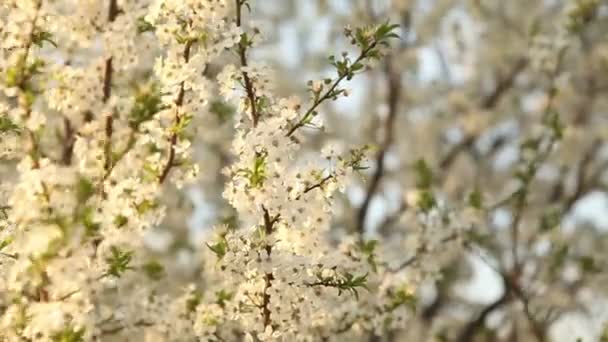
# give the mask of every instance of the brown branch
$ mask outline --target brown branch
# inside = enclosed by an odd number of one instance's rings
[[[598,153],[601,146],[601,140],[597,139],[592,142],[592,147],[584,154],[578,167],[576,179],[576,187],[574,193],[566,199],[563,210],[564,214],[570,211],[575,203],[590,189],[597,180],[595,177],[590,177],[587,181],[587,176],[588,170],[595,157]]]
[[[106,117],[105,128],[104,160],[104,170],[109,170],[112,163],[112,141],[111,141],[113,133],[113,113],[111,113]],[[105,61],[105,66],[103,86],[103,102],[104,104],[108,102],[111,96],[111,90],[113,74],[113,60],[111,56]],[[119,12],[117,4],[117,0],[110,0],[108,15],[108,22],[111,23],[115,20]]]
[[[251,114],[254,128],[256,127],[259,121],[259,114],[257,111],[257,98],[253,84],[253,83],[246,71],[242,71],[242,74],[245,88],[250,105]],[[238,51],[241,67],[248,67],[247,58],[247,41],[241,37],[241,40],[238,45]],[[236,0],[236,24],[238,28],[242,27],[242,8],[245,3],[245,0]]]
[[[178,141],[178,133],[175,129],[170,136],[170,141],[169,154],[167,162],[164,167],[158,179],[159,183],[162,184],[168,176],[173,166],[175,166],[175,146]],[[177,98],[175,102],[176,107],[174,121],[175,126],[179,125],[182,119],[180,114],[179,109],[183,104],[185,93],[184,82],[181,82],[180,89]],[[191,49],[193,45],[194,41],[188,40],[184,48],[183,57],[186,63],[189,63]]]
[[[75,144],[74,134],[75,132],[70,121],[67,117],[64,117],[63,124],[64,122],[64,130],[65,132],[63,138],[63,146],[61,158],[61,163],[64,165],[70,165],[72,161],[74,142]]]
[[[388,84],[388,115],[384,125],[385,136],[376,157],[376,168],[368,186],[365,198],[358,212],[356,224],[356,230],[362,240],[365,228],[365,221],[367,217],[371,201],[377,190],[385,171],[385,155],[392,144],[394,139],[394,127],[398,109],[398,104],[401,93],[401,75],[393,70],[392,62],[390,56],[387,56],[387,60],[385,64],[385,73]]]
[[[538,342],[544,342],[546,339],[546,328],[544,324],[536,319],[531,311],[529,299],[521,287],[516,281],[512,281],[508,279],[508,284],[511,291],[515,296],[522,304],[524,313],[529,324],[532,332]]]
[[[302,197],[301,196],[309,192],[318,188],[322,188],[328,181],[335,177],[335,174],[331,174],[323,178],[318,182],[314,184],[307,186],[300,195],[299,195],[294,199],[298,200]]]
[[[484,308],[482,310],[475,319],[471,321],[467,324],[459,335],[456,341],[461,342],[468,342],[473,341],[473,339],[477,333],[484,325],[487,317],[493,312],[499,309],[510,301],[509,291],[506,289],[502,296]]]
[[[262,310],[262,316],[264,327],[270,326],[272,323],[271,317],[270,302],[270,294],[267,292],[272,285],[272,281],[274,280],[274,276],[272,272],[268,272],[264,274],[264,280],[263,301],[261,306]],[[264,230],[266,235],[268,236],[272,234],[274,225],[278,222],[280,216],[278,213],[275,217],[271,217],[269,211],[262,205],[263,212],[264,224]],[[270,258],[272,251],[272,246],[268,243],[265,248],[268,258]]]
[[[490,109],[495,107],[507,92],[508,90],[512,88],[515,80],[520,73],[525,69],[529,62],[529,58],[520,58],[515,64],[507,75],[500,80],[492,93],[482,100],[481,105],[481,109]]]

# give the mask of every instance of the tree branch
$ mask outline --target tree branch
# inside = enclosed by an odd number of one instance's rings
[[[393,143],[394,137],[394,127],[398,109],[398,105],[402,87],[401,82],[400,74],[395,72],[392,65],[391,56],[386,56],[387,60],[385,64],[385,74],[388,86],[388,107],[389,109],[387,118],[384,124],[384,130],[385,136],[376,157],[376,169],[370,180],[364,200],[358,212],[356,224],[356,230],[362,240],[365,228],[365,222],[368,214],[370,203],[378,188],[385,171],[385,156],[388,150]]]
[[[169,154],[167,162],[164,167],[157,181],[161,184],[165,181],[169,174],[173,166],[175,166],[175,146],[178,141],[178,133],[175,129],[171,134],[170,139]],[[180,114],[179,109],[183,104],[185,93],[184,82],[182,81],[178,95],[178,96],[175,102],[176,107],[175,112],[174,121],[174,125],[177,126],[179,125],[182,119]],[[188,40],[185,45],[183,53],[183,56],[185,63],[189,63],[191,49],[194,43],[194,40]]]
[[[245,88],[250,105],[251,116],[253,122],[253,126],[256,127],[259,121],[259,114],[257,111],[257,98],[253,84],[247,72],[242,70],[242,74]],[[247,41],[241,36],[241,40],[238,45],[238,51],[241,67],[248,67],[247,56]],[[242,26],[242,8],[245,3],[245,0],[236,0],[236,24],[240,29]]]

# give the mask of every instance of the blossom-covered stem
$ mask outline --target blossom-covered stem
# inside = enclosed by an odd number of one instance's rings
[[[43,3],[43,1],[41,0],[36,3],[34,16],[32,21],[32,25],[28,34],[28,39],[24,47],[24,54],[21,58],[21,71],[20,69],[21,76],[17,88],[21,91],[20,96],[25,98],[27,77],[24,76],[27,60],[29,56],[31,48],[34,43],[34,37],[36,30],[36,26],[40,15],[40,11]],[[35,133],[28,128],[26,128],[31,144],[30,155],[32,159],[34,168],[39,168],[39,144]],[[30,116],[32,108],[30,101],[24,99],[23,101],[19,101],[25,108],[26,117]]]
[[[398,110],[398,103],[401,92],[401,83],[400,74],[395,72],[392,65],[390,56],[386,56],[385,70],[388,86],[388,116],[384,124],[385,135],[376,157],[376,168],[367,189],[366,195],[357,215],[357,225],[356,230],[360,238],[363,238],[365,226],[365,222],[368,212],[370,203],[378,188],[385,171],[385,155],[393,142],[394,136],[394,124]]]
[[[28,34],[28,40],[24,48],[24,54],[22,58],[21,71],[23,73],[26,67],[26,63],[29,56],[30,51],[31,47],[34,42],[34,37],[37,23],[39,19],[40,10],[44,1],[40,0],[36,3],[35,10],[35,14],[32,21],[32,25],[30,30]],[[20,89],[23,89],[26,81],[26,77],[21,77],[18,85],[16,86]]]
[[[105,136],[104,153],[105,157],[104,162],[104,170],[108,171],[111,168],[112,160],[111,141],[113,133],[113,113],[107,114],[105,125]],[[105,62],[105,66],[103,86],[103,102],[107,103],[111,95],[111,91],[113,71],[113,58],[109,57]],[[110,0],[108,15],[108,22],[111,23],[115,20],[119,12],[117,4],[117,0]]]
[[[264,327],[270,326],[272,323],[271,317],[270,304],[270,294],[267,292],[272,285],[272,281],[274,280],[274,276],[272,272],[268,272],[264,274],[264,283],[262,308],[262,315]],[[269,211],[264,207],[262,207],[264,215],[264,228],[266,236],[269,236],[273,231],[274,224],[278,221],[280,217],[278,215],[271,218]],[[270,258],[272,250],[272,245],[267,244],[265,248],[267,253],[267,257]]]
[[[259,121],[259,115],[256,104],[257,102],[257,98],[254,87],[249,75],[246,71],[242,71],[245,88],[250,105],[251,116],[253,122],[253,126],[256,127]],[[247,54],[247,42],[242,38],[238,45],[238,51],[241,67],[248,67],[246,52]],[[236,24],[238,27],[242,27],[242,8],[245,4],[246,0],[236,0]]]
[[[178,142],[178,133],[175,129],[171,134],[170,139],[169,154],[167,162],[164,167],[158,179],[158,183],[162,184],[168,176],[171,170],[174,165],[175,155],[175,146]],[[182,118],[180,114],[179,109],[183,104],[185,94],[184,81],[180,85],[178,96],[175,102],[176,107],[175,111],[174,122],[174,127],[178,126],[181,122]],[[185,63],[189,63],[191,49],[194,43],[194,40],[188,40],[185,45],[183,53],[183,56]]]
[[[288,137],[292,135],[300,128],[306,124],[315,111],[318,106],[325,101],[333,97],[333,94],[335,90],[339,85],[348,75],[348,73],[344,73],[336,79],[333,83],[324,94],[316,99],[311,106],[304,115],[297,123],[293,125],[286,135]],[[374,40],[367,48],[363,50],[357,58],[351,65],[355,65],[363,61],[374,48],[376,48],[378,42]]]

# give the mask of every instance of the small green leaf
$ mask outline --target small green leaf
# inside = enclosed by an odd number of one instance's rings
[[[378,240],[369,240],[361,243],[360,246],[362,252],[366,257],[368,263],[372,268],[373,272],[377,272],[377,264],[375,258],[375,250],[378,244]]]
[[[427,190],[428,191],[422,191],[418,200],[417,204],[419,209],[426,213],[436,206],[436,201],[434,196],[432,192]]]
[[[51,337],[53,342],[84,342],[85,328],[75,328],[70,326],[65,328]]]
[[[143,215],[150,211],[155,209],[158,208],[158,203],[157,203],[152,200],[146,199],[136,205],[136,207],[138,214]]]
[[[186,305],[186,309],[188,313],[193,313],[201,302],[202,300],[202,294],[198,291],[194,291],[188,299],[187,298]]]
[[[210,109],[211,113],[215,114],[218,118],[221,123],[227,122],[234,115],[235,111],[234,107],[229,104],[225,102],[221,101],[217,100],[219,101],[215,101],[210,104]]]
[[[602,268],[598,265],[596,261],[593,257],[589,256],[582,256],[578,258],[579,267],[580,266],[582,270],[586,273],[597,273],[602,271]]]
[[[560,140],[563,136],[564,130],[564,126],[562,122],[561,123],[560,115],[556,112],[550,112],[544,119],[544,124],[553,131],[552,132],[552,133],[557,140]]]
[[[406,288],[401,288],[403,289],[399,289],[392,295],[390,303],[385,306],[385,311],[390,312],[394,311],[399,307],[403,305],[407,306],[413,310],[415,310],[417,305],[417,299],[412,292],[407,290]]]
[[[224,308],[227,302],[231,300],[233,296],[233,293],[231,292],[226,291],[222,289],[222,290],[216,292],[216,302],[220,307]]]
[[[95,188],[92,182],[87,179],[83,177],[80,177],[77,183],[76,188],[76,196],[79,204],[85,203],[94,193],[95,191]]]
[[[42,46],[45,41],[49,43],[55,47],[57,47],[57,45],[52,39],[52,34],[48,32],[44,31],[37,31],[32,34],[32,43],[40,47],[42,47]]]
[[[219,259],[224,258],[222,257],[226,254],[228,247],[228,245],[226,240],[223,236],[218,242],[212,245],[212,244],[207,243],[207,247],[213,252],[214,252]]]
[[[110,249],[111,255],[105,259],[108,265],[108,269],[106,272],[107,274],[112,276],[119,277],[123,274],[128,270],[133,268],[129,265],[132,259],[133,251],[124,251],[116,246],[111,246]]]
[[[137,33],[140,34],[147,32],[153,31],[155,30],[155,26],[151,23],[147,22],[143,16],[142,16],[138,18],[137,19]]]
[[[87,235],[90,236],[94,235],[98,232],[100,227],[100,223],[98,223],[93,220],[93,216],[95,211],[94,207],[90,206],[88,206],[83,208],[80,214],[80,218],[85,228]]]
[[[129,126],[134,129],[136,129],[143,123],[152,119],[154,115],[163,109],[161,95],[154,83],[153,85],[138,90],[135,96],[133,106],[129,114]]]
[[[11,132],[17,132],[20,130],[19,126],[18,126],[11,121],[8,117],[0,117],[0,133]]]
[[[419,159],[414,165],[414,170],[416,174],[417,178],[417,184],[418,188],[423,189],[427,189],[431,187],[433,182],[433,172],[424,159]]]
[[[142,266],[143,270],[148,277],[153,280],[159,280],[164,276],[165,272],[164,273],[164,268],[159,262],[155,261],[150,261],[146,263]]]
[[[470,206],[476,209],[482,209],[483,207],[483,196],[479,189],[475,189],[474,191],[470,193],[468,198],[468,202]]]
[[[13,242],[13,238],[11,237],[5,239],[0,241],[0,251],[9,245]]]
[[[120,228],[124,226],[128,223],[128,218],[122,215],[118,215],[114,218],[113,223],[118,227],[116,228]]]
[[[552,210],[548,212],[544,214],[543,214],[540,220],[540,231],[542,232],[546,232],[552,230],[560,224],[562,215],[560,211],[558,210]]]

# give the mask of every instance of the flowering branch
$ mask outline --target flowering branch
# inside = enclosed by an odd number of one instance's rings
[[[158,183],[162,184],[170,173],[171,169],[175,164],[174,160],[175,158],[175,146],[178,141],[178,131],[177,127],[180,125],[183,118],[180,114],[180,108],[183,104],[185,93],[184,82],[182,81],[179,91],[178,96],[175,102],[176,107],[175,112],[173,128],[174,127],[173,133],[172,131],[170,138],[169,154],[168,159],[158,179]],[[191,49],[195,41],[190,39],[186,42],[183,53],[183,58],[186,64],[189,62]]]
[[[381,54],[379,47],[388,45],[388,39],[399,37],[393,31],[400,25],[392,25],[388,23],[380,25],[372,32],[372,28],[358,28],[354,34],[351,30],[347,29],[346,32],[347,37],[351,39],[351,42],[361,48],[361,51],[357,58],[351,63],[349,59],[345,57],[342,61],[336,60],[334,56],[330,56],[330,60],[337,70],[339,77],[332,82],[330,78],[323,81],[326,84],[331,84],[327,90],[321,95],[320,91],[314,91],[314,99],[312,105],[298,121],[290,128],[286,134],[287,138],[291,136],[300,128],[307,124],[312,117],[316,115],[316,110],[320,104],[330,99],[336,99],[339,95],[345,93],[344,89],[337,88],[344,79],[351,80],[355,74],[364,68],[364,62],[371,59],[376,59],[380,58]]]
[[[105,130],[104,159],[104,169],[107,173],[111,167],[112,161],[112,151],[113,119],[113,113],[109,113],[106,118],[105,125]],[[103,86],[103,97],[102,99],[103,103],[107,103],[111,96],[111,92],[113,72],[113,58],[109,57],[105,62],[105,66]],[[119,12],[117,4],[117,0],[110,0],[108,15],[108,23],[112,23],[116,18]]]
[[[259,121],[259,114],[257,110],[257,103],[258,101],[253,84],[247,71],[242,71],[242,74],[245,88],[249,102],[253,126],[256,127]],[[248,65],[247,58],[247,50],[249,44],[246,33],[243,33],[240,41],[238,45],[238,51],[241,67],[245,69]],[[247,0],[236,0],[236,24],[240,29],[242,26],[242,8],[244,5],[248,7]]]
[[[270,301],[270,294],[267,292],[272,285],[272,281],[274,280],[274,276],[272,272],[268,272],[264,274],[263,301],[261,305],[262,312],[262,316],[264,327],[271,326],[272,322],[271,318]],[[266,236],[270,236],[272,234],[274,225],[277,223],[280,218],[278,214],[272,218],[266,208],[262,207],[263,211],[264,223],[264,228]],[[270,258],[272,250],[272,246],[268,243],[265,248],[268,258]]]

